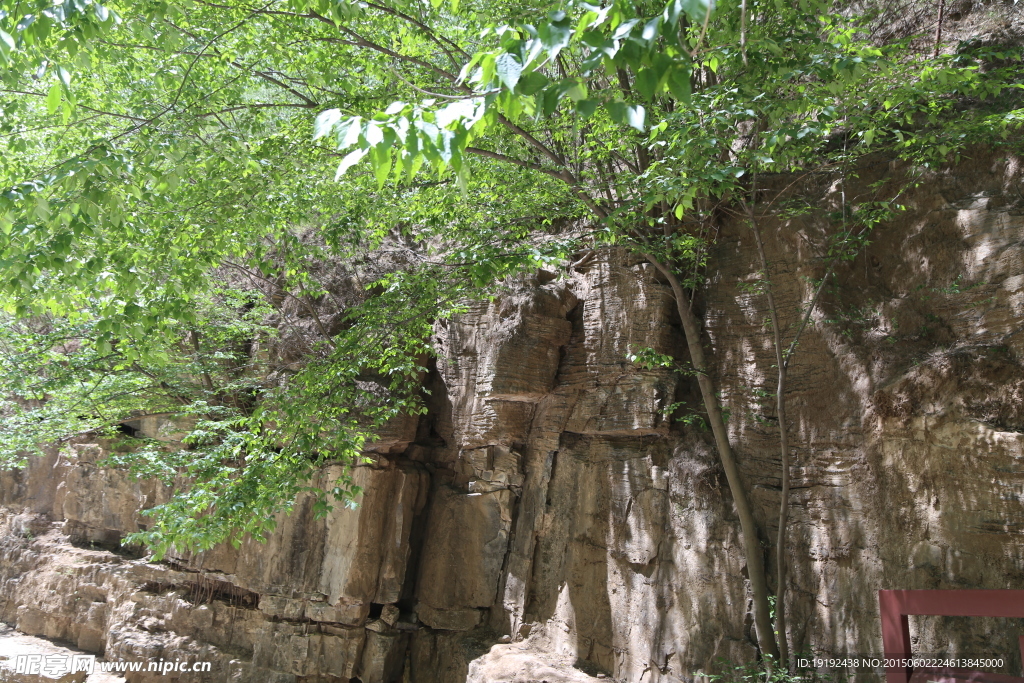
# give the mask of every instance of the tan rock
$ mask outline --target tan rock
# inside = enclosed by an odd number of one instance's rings
[[[420,621],[434,629],[448,631],[467,631],[477,626],[482,622],[483,614],[479,609],[465,608],[439,609],[420,603],[417,607],[417,615]]]
[[[359,673],[359,679],[365,683],[388,683],[399,680],[405,664],[405,656],[408,643],[408,636],[398,632],[367,632],[366,642],[363,650]]]
[[[446,486],[441,486],[435,491],[428,520],[417,587],[417,596],[421,604],[437,610],[488,607],[494,603],[502,566],[507,548],[507,541],[511,520],[511,493],[506,490],[489,493],[461,493]]]

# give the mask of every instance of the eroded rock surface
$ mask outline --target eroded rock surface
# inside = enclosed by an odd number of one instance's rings
[[[137,511],[167,499],[164,488],[95,466],[110,443],[77,444],[0,477],[0,619],[24,633],[57,639],[110,658],[190,658],[213,662],[212,675],[178,680],[389,683],[578,682],[681,683],[723,657],[739,662],[756,658],[745,566],[731,500],[710,439],[698,422],[699,402],[693,378],[667,369],[646,370],[629,363],[627,354],[645,348],[687,359],[670,291],[643,260],[614,249],[599,252],[570,273],[543,273],[438,328],[438,363],[426,381],[432,397],[424,419],[397,421],[354,478],[364,491],[360,506],[315,520],[308,500],[300,502],[266,545],[248,544],[157,564],[112,551],[121,537],[146,523]],[[881,653],[877,598],[879,588],[1021,588],[1024,579],[1024,204],[1020,161],[977,155],[908,194],[908,211],[877,229],[866,252],[838,268],[792,363],[789,406],[794,453],[788,636],[793,652]],[[725,222],[711,257],[721,266],[698,304],[707,323],[706,343],[730,418],[728,425],[765,540],[774,537],[779,501],[778,431],[770,398],[774,380],[764,301],[748,286],[760,270],[747,225]],[[764,225],[783,326],[791,330],[825,266],[811,245],[823,243],[825,218],[798,217]],[[917,652],[1005,653],[1016,668],[1016,632],[993,620],[959,621],[921,618],[912,623]],[[831,178],[801,190],[826,207],[839,200]],[[860,170],[860,186],[888,179],[897,169],[883,163]]]

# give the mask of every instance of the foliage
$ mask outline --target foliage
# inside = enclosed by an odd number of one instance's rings
[[[277,2],[0,0],[0,303],[3,309],[3,458],[16,462],[37,445],[113,425],[140,411],[178,412],[197,421],[183,451],[170,454],[155,445],[115,462],[175,486],[176,497],[157,510],[143,540],[162,551],[174,544],[195,549],[268,531],[325,462],[356,463],[375,430],[402,411],[423,411],[420,387],[435,323],[457,314],[466,298],[490,296],[505,278],[540,267],[555,267],[579,249],[619,243],[672,265],[686,290],[702,287],[717,215],[736,210],[736,198],[768,174],[851,174],[868,155],[899,157],[917,171],[955,159],[975,144],[1013,143],[1021,121],[1019,52],[969,44],[937,57],[911,52],[906,42],[873,43],[863,23],[819,0],[784,3],[766,0],[688,0],[555,4],[532,1],[284,0]],[[845,205],[822,257],[850,257],[897,204],[884,195]],[[278,366],[243,349],[291,325],[309,349],[302,367]],[[318,492],[318,511],[359,494],[346,477]],[[341,297],[321,265],[344,262],[355,293]],[[340,313],[325,325],[317,301],[330,301]]]
[[[453,313],[472,288],[548,262],[565,251],[564,239],[525,244],[526,235],[556,218],[575,216],[562,188],[538,185],[527,172],[480,174],[473,180],[474,204],[457,201],[458,189],[443,179],[380,189],[368,175],[333,182],[334,152],[311,140],[312,113],[329,103],[374,107],[394,91],[379,63],[338,45],[334,23],[313,19],[321,31],[271,13],[255,16],[252,7],[159,4],[11,3],[0,17],[6,43],[0,143],[0,236],[5,324],[3,449],[8,462],[18,462],[42,444],[115,425],[139,412],[171,412],[198,422],[180,454],[153,447],[111,461],[176,485],[178,496],[152,512],[154,522],[140,538],[162,551],[172,544],[191,549],[268,532],[323,462],[355,463],[374,430],[401,410],[420,411],[419,385],[434,320]],[[386,242],[393,266],[371,263],[355,274],[355,294],[340,302],[314,273],[325,260],[353,263],[356,271]],[[276,367],[272,361],[258,362],[252,344],[283,327],[309,355],[305,367]],[[304,328],[269,299],[279,295],[316,317],[315,301],[327,298],[344,310],[339,332]],[[345,477],[320,496],[316,510],[326,512],[331,497],[352,501],[357,491]],[[254,297],[251,308],[224,300],[218,311],[206,311],[227,282],[244,283],[232,297]],[[534,197],[510,206],[507,193]]]
[[[236,401],[253,388],[247,372],[253,359],[238,344],[257,335],[274,333],[260,323],[264,311],[247,299],[244,308],[237,291],[209,291],[207,301],[197,312],[203,332],[178,330],[178,344],[170,344],[141,360],[132,349],[140,342],[128,336],[111,345],[101,343],[100,316],[96,310],[81,310],[73,317],[38,316],[20,320],[6,314],[0,327],[0,380],[5,390],[0,427],[0,463],[9,467],[47,443],[58,443],[81,433],[106,430],[142,411],[151,413],[176,412],[185,404],[196,400],[214,401],[229,397]],[[208,387],[196,380],[205,377]]]
[[[831,680],[830,678],[812,670],[791,672],[784,667],[766,667],[763,662],[738,664],[725,660],[719,660],[720,667],[723,672],[711,674],[700,672],[696,675],[705,677],[709,683],[818,683]]]
[[[641,14],[643,5],[618,3],[602,8],[578,1],[551,13],[540,24],[491,25],[485,31],[500,47],[473,53],[454,85],[454,101],[396,102],[372,118],[345,117],[331,109],[318,116],[317,136],[334,130],[341,151],[353,147],[339,166],[339,174],[366,156],[380,179],[428,163],[440,170],[449,167],[465,183],[464,156],[477,140],[496,130],[516,131],[518,122],[532,119],[559,132],[578,131],[580,144],[573,150],[541,144],[526,130],[519,135],[537,160],[507,159],[563,179],[601,216],[612,214],[621,236],[636,238],[637,222],[659,205],[671,209],[646,220],[661,224],[693,212],[697,198],[725,196],[741,187],[750,172],[796,172],[847,167],[864,154],[885,151],[924,167],[937,165],[973,143],[998,140],[1020,125],[1022,110],[1007,107],[1006,91],[1020,88],[1019,51],[964,45],[953,55],[927,59],[908,58],[905,41],[879,46],[865,40],[856,19],[828,12],[828,2],[751,3],[749,13],[758,20],[745,27],[738,3],[720,2],[713,15],[711,5],[671,0],[659,14]],[[608,138],[615,124],[628,124],[647,137],[621,132],[618,143]],[[967,106],[993,101],[992,108]]]

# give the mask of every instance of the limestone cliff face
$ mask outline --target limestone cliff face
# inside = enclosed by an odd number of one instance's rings
[[[270,540],[155,564],[100,549],[144,523],[137,511],[166,499],[166,490],[93,465],[107,444],[78,444],[0,478],[0,621],[116,659],[155,657],[211,661],[214,674],[178,680],[305,682],[617,681],[655,683],[688,681],[722,657],[745,662],[755,657],[744,562],[728,489],[706,432],[665,416],[665,407],[682,402],[676,418],[698,408],[696,388],[687,376],[637,368],[625,356],[642,346],[686,359],[670,291],[641,259],[609,249],[571,273],[544,274],[438,328],[438,365],[427,381],[432,395],[429,415],[400,424],[374,447],[374,462],[356,470],[362,504],[315,521],[309,502],[301,499]],[[793,652],[881,653],[878,588],[1024,588],[1024,200],[1021,161],[979,156],[930,179],[907,197],[908,211],[876,231],[866,252],[839,268],[793,363],[789,411],[795,448],[789,604]],[[699,303],[731,434],[766,542],[775,535],[780,469],[774,411],[764,393],[773,391],[772,354],[762,298],[739,285],[760,270],[747,226],[725,222],[712,255],[713,278]],[[824,266],[816,257],[826,228],[823,218],[796,218],[765,225],[783,326],[794,322]],[[1015,653],[1017,632],[1005,622],[921,618],[912,624],[918,652]],[[833,207],[844,190],[830,181],[803,189],[810,201]],[[862,188],[895,172],[882,163],[860,170]]]

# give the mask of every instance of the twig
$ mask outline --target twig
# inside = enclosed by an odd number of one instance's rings
[[[691,58],[694,60],[699,52],[700,45],[706,35],[714,2],[708,2],[707,10],[703,25],[697,41],[691,54]]]

